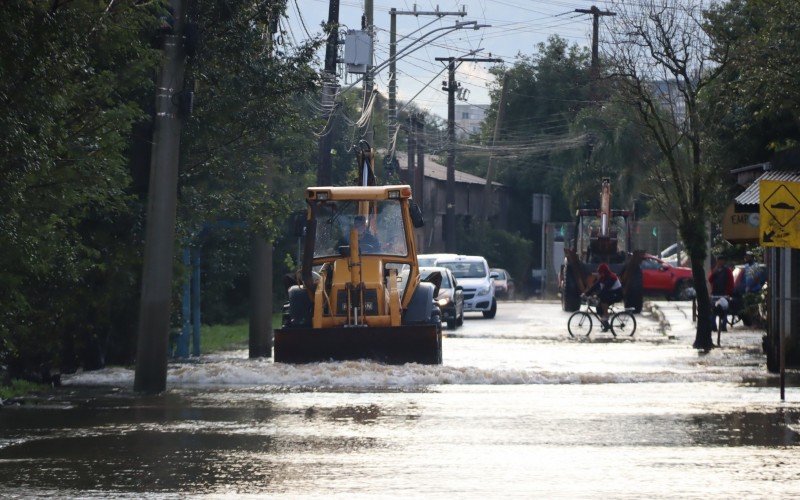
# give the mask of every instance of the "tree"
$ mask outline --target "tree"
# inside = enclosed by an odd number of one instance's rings
[[[118,320],[111,308],[127,302],[116,287],[130,288],[135,276],[131,263],[137,260],[136,229],[139,219],[136,200],[129,196],[129,138],[134,124],[145,117],[141,99],[152,87],[151,76],[158,59],[151,40],[165,11],[158,2],[120,2],[105,4],[87,0],[36,2],[13,0],[4,4],[0,24],[0,169],[0,279],[0,364],[8,366],[12,376],[28,375],[49,378],[50,369],[59,365],[59,357],[69,367],[71,354],[104,337]]]
[[[728,61],[719,78],[705,96],[703,105],[706,113],[713,113],[712,132],[719,146],[712,151],[715,161],[727,169],[769,160],[774,152],[797,146],[800,135],[800,42],[794,34],[796,20],[800,14],[800,3],[790,0],[733,0],[711,10],[708,14],[709,33],[717,46],[730,47]]]
[[[614,1],[612,9],[618,14],[610,20],[610,41],[604,44],[606,61],[615,78],[616,87],[637,112],[647,132],[662,154],[663,160],[654,167],[659,182],[658,189],[663,199],[664,214],[676,224],[689,255],[697,297],[699,318],[693,347],[706,350],[713,347],[710,322],[705,319],[710,317],[711,309],[704,267],[706,252],[708,214],[716,197],[719,173],[705,158],[705,141],[709,117],[701,115],[700,100],[702,95],[720,74],[725,63],[726,49],[712,43],[704,23],[702,2],[698,0],[643,0],[635,5]]]

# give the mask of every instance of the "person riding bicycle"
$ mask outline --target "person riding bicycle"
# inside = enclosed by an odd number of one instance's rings
[[[601,263],[598,268],[598,280],[581,296],[584,298],[597,292],[599,302],[597,307],[597,311],[601,319],[602,331],[606,331],[610,329],[608,321],[608,306],[623,299],[623,290],[622,285],[617,275],[610,270],[609,266],[605,263]]]

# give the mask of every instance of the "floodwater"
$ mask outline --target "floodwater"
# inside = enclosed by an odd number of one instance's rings
[[[800,490],[800,389],[788,388],[786,403],[780,403],[776,378],[767,375],[758,332],[736,329],[723,337],[723,347],[703,356],[690,348],[693,337],[690,321],[673,321],[673,330],[663,335],[653,317],[642,315],[635,339],[617,340],[596,332],[590,340],[571,339],[566,332],[567,317],[554,302],[501,303],[494,321],[475,316],[444,339],[444,366],[386,366],[365,362],[327,363],[295,366],[248,360],[243,350],[170,366],[166,394],[144,397],[132,394],[133,371],[120,367],[72,376],[59,391],[28,403],[0,408],[0,497],[180,497],[193,496],[362,497],[543,497],[547,498],[738,497],[795,496]],[[661,302],[660,308],[675,310],[688,304]]]

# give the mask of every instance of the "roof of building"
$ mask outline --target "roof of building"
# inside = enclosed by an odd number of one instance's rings
[[[759,180],[794,182],[800,182],[800,171],[772,170],[768,170],[756,179],[748,188],[735,198],[736,205],[759,205],[760,201]]]
[[[432,156],[425,154],[425,177],[443,181],[447,181],[447,167],[432,160]],[[456,183],[461,183],[485,185],[486,180],[482,177],[457,170],[455,170],[455,179]],[[400,165],[400,170],[407,170],[407,152],[396,151],[395,155]],[[496,181],[492,181],[493,186],[501,187],[504,185]]]

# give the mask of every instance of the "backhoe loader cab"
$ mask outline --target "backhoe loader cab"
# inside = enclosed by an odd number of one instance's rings
[[[438,287],[432,282],[420,282],[413,228],[422,225],[421,214],[412,200],[410,186],[320,187],[309,188],[306,193],[307,211],[305,245],[300,280],[289,288],[289,301],[282,328],[275,331],[275,362],[305,362],[358,359],[368,359],[395,364],[410,362],[441,364],[441,328],[440,313],[434,302]]]

